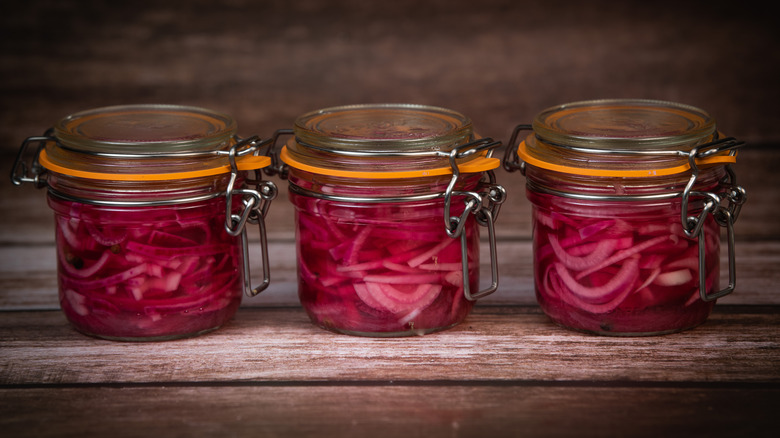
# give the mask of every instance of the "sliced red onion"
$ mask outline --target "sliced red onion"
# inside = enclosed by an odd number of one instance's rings
[[[598,304],[613,300],[616,296],[621,294],[625,289],[633,286],[639,274],[637,258],[633,257],[626,260],[623,264],[620,269],[609,282],[601,286],[595,287],[588,287],[578,282],[569,272],[563,264],[557,263],[553,265],[557,273],[570,293],[587,302]]]

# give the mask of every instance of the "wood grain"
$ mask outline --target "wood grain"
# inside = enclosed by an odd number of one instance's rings
[[[445,332],[419,337],[388,339],[363,338],[333,334],[312,325],[301,308],[242,309],[230,324],[204,337],[162,343],[118,343],[88,338],[70,329],[61,312],[7,312],[0,323],[0,347],[4,353],[0,368],[0,382],[11,384],[144,383],[271,381],[315,382],[320,381],[491,381],[744,382],[780,382],[780,344],[775,331],[766,329],[780,325],[780,315],[771,308],[732,306],[720,307],[704,325],[684,333],[660,337],[618,338],[583,335],[554,326],[536,307],[479,307],[463,324]]]
[[[565,386],[539,384],[503,385],[396,385],[372,386],[337,383],[311,386],[290,385],[182,386],[153,387],[141,386],[0,389],[0,396],[7,404],[6,415],[0,416],[0,427],[13,437],[102,436],[124,437],[153,436],[180,437],[202,436],[303,437],[463,437],[467,436],[494,437],[536,436],[543,437],[594,437],[615,436],[648,437],[669,436],[770,437],[776,429],[776,402],[779,394],[778,387],[763,388],[632,386],[595,385]]]
[[[130,103],[178,103],[199,105],[234,114],[244,135],[268,135],[303,113],[327,106],[366,102],[405,102],[433,104],[456,109],[470,116],[482,134],[505,140],[516,123],[527,123],[543,108],[571,101],[609,97],[634,97],[672,100],[699,106],[713,113],[724,132],[755,143],[780,140],[780,130],[775,119],[780,63],[775,49],[780,41],[772,14],[722,3],[703,6],[670,0],[613,2],[594,0],[585,5],[578,1],[530,2],[487,0],[478,3],[460,0],[364,2],[354,0],[257,2],[242,0],[216,3],[204,0],[136,1],[130,3],[29,0],[10,3],[0,18],[3,45],[0,54],[0,144],[11,149],[27,136],[40,134],[59,119],[74,112],[100,106]]]

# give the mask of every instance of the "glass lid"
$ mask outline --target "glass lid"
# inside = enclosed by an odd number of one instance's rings
[[[228,152],[236,143],[237,124],[230,116],[197,107],[169,105],[129,105],[99,108],[70,115],[59,121],[53,129],[53,139],[39,155],[40,162],[46,169],[65,175],[102,180],[126,180],[130,181],[183,179],[225,174],[231,171]],[[270,158],[247,153],[235,159],[238,170],[257,169],[269,165]]]
[[[547,109],[536,116],[533,123],[533,130],[540,139],[554,144],[603,150],[677,150],[682,145],[689,145],[689,149],[715,133],[715,121],[705,112],[694,107],[674,103],[650,100],[616,100],[580,101]]]
[[[283,161],[292,168],[334,176],[365,178],[388,178],[442,175],[451,173],[453,168],[448,154],[455,149],[470,147],[476,138],[471,120],[458,112],[438,107],[409,104],[365,104],[329,108],[316,111],[303,115],[296,120],[293,129],[295,136],[287,144],[280,154]],[[472,153],[464,153],[455,161],[462,172],[475,172],[492,169],[501,164],[498,159],[490,158],[485,150]]]
[[[338,154],[391,155],[395,152],[403,152],[446,151],[469,140],[472,135],[472,123],[468,118],[454,111],[436,107],[406,104],[379,104],[377,105],[357,105],[337,107],[320,110],[302,116],[297,119],[294,126],[294,132],[299,141],[307,146],[319,147]]]
[[[544,110],[535,117],[532,126],[533,132],[518,147],[518,155],[524,161],[535,166],[566,173],[599,176],[658,176],[680,173],[690,169],[689,154],[693,149],[718,139],[715,121],[709,114],[695,107],[675,103],[653,100],[612,99],[569,103]],[[735,161],[735,156],[727,151],[701,160],[697,158],[697,163],[726,163]]]
[[[125,154],[150,154],[209,151],[227,144],[236,133],[236,123],[232,118],[226,115],[195,107],[164,105],[131,105],[100,108],[71,115],[61,120],[55,127],[55,136],[66,148],[86,153]]]

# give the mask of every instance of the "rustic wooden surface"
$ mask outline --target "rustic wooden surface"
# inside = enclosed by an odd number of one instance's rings
[[[535,304],[530,263],[530,215],[520,174],[497,173],[511,196],[498,218],[500,290],[480,302],[465,323],[451,330],[419,338],[367,339],[331,334],[311,325],[297,302],[291,211],[283,187],[268,216],[273,285],[259,296],[245,301],[233,321],[221,330],[195,339],[145,344],[116,343],[84,337],[69,328],[57,302],[53,221],[41,190],[0,181],[0,428],[5,436],[428,436],[773,436],[780,425],[780,272],[780,125],[777,121],[780,34],[768,10],[723,2],[690,5],[664,0],[653,2],[407,1],[245,1],[91,2],[34,0],[7,6],[0,19],[0,175],[8,175],[17,147],[26,136],[38,135],[65,114],[92,107],[126,103],[157,102],[200,105],[234,114],[244,133],[267,135],[310,109],[347,103],[401,101],[447,106],[470,115],[482,133],[505,141],[515,123],[525,123],[544,107],[572,100],[606,97],[644,97],[678,101],[704,107],[715,115],[722,130],[749,142],[735,169],[750,198],[737,224],[738,291],[720,300],[707,323],[686,333],[649,338],[606,338],[573,333],[551,324]]]

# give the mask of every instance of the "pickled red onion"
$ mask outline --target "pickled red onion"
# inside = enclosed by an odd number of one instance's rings
[[[161,208],[149,207],[123,209],[106,208],[50,198],[50,204],[55,211],[61,305],[72,324],[86,333],[113,338],[141,338],[175,336],[211,329],[225,322],[236,310],[241,299],[240,250],[237,239],[224,232],[224,198],[214,199],[197,204]],[[174,307],[165,304],[176,302]],[[221,215],[219,205],[223,205]]]
[[[450,326],[463,319],[473,305],[464,298],[460,240],[448,236],[442,223],[443,211],[440,200],[434,202],[373,204],[356,207],[329,200],[306,197],[290,191],[290,199],[296,207],[296,224],[299,276],[299,294],[302,304],[314,322],[324,327],[352,333],[387,333],[438,329]],[[476,288],[476,269],[478,265],[477,236],[473,224],[464,228],[469,242],[468,265],[472,290]],[[328,186],[331,192],[339,189]]]

